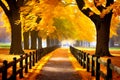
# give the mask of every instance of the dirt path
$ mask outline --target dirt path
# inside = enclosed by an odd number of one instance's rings
[[[57,49],[49,60],[44,66],[41,71],[40,74],[39,73],[36,77],[36,80],[81,80],[80,77],[75,70],[72,65],[68,57],[68,53],[67,55],[68,51],[66,49],[62,49],[60,50],[59,48],[58,51]]]

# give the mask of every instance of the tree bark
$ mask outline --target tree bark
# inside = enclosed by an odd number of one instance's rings
[[[42,38],[40,37],[38,37],[38,49],[41,49],[42,47]]]
[[[47,43],[47,47],[50,47],[50,39],[51,38],[47,37],[46,42]]]
[[[20,20],[20,15],[19,10],[15,8],[16,9],[12,9],[12,10],[8,17],[9,20],[11,25],[11,41],[10,54],[23,54],[24,52],[22,48],[22,43],[21,39],[22,41],[21,32],[21,23],[16,23],[14,22]]]
[[[104,26],[105,23],[103,22],[101,22],[101,25],[99,29],[97,29],[96,33],[97,31],[97,39],[96,50],[95,55],[98,56],[110,56],[109,47],[109,39],[110,27],[108,26]],[[109,21],[108,23],[110,23]],[[97,27],[97,26],[96,25],[96,27]]]
[[[31,30],[31,49],[37,49],[37,35],[38,35],[37,31],[33,30],[32,32]]]
[[[24,41],[24,49],[29,49],[29,31],[23,33]]]
[[[21,32],[21,24],[19,23],[20,24],[16,24],[13,22],[20,19],[20,14],[16,12],[13,12],[12,15],[8,16],[11,26],[11,41],[10,54],[23,54],[24,52],[22,49],[22,42],[21,39],[22,41]],[[15,15],[17,16],[14,16]]]
[[[11,41],[10,54],[23,54],[24,53],[22,49],[21,40],[21,27],[19,26],[20,27],[16,26],[10,27],[12,28],[11,31],[12,29],[11,34],[12,32],[11,37],[12,35]]]

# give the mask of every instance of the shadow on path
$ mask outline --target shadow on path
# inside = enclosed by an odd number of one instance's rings
[[[68,51],[65,49],[60,49],[62,50],[58,49],[53,53],[53,55],[49,60],[44,66],[41,71],[40,74],[39,73],[36,77],[36,80],[81,80],[81,78],[77,73],[73,67],[68,57],[68,53],[67,55]]]

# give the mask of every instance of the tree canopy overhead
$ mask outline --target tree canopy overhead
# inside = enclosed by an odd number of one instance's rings
[[[77,5],[75,1],[76,0],[26,0],[25,4],[21,7],[20,8],[21,20],[20,20],[22,23],[22,27],[24,27],[24,31],[32,30],[36,30],[39,31],[39,36],[44,37],[48,36],[57,37],[58,35],[59,39],[63,39],[59,37],[63,37],[59,34],[62,34],[62,31],[61,27],[58,26],[60,26],[59,23],[57,24],[56,20],[64,21],[65,20],[71,24],[70,26],[64,26],[69,23],[64,23],[62,24],[65,30],[63,30],[65,32],[64,34],[65,38],[72,38],[76,39],[83,40],[93,41],[95,38],[96,33],[95,30],[94,26],[95,26],[93,22],[88,18],[80,11],[78,10]],[[112,5],[106,9],[101,12],[97,9],[93,3],[93,0],[83,0],[85,1],[85,5],[83,9],[85,9],[89,7],[91,10],[102,17],[106,14],[112,9],[114,14],[112,18],[113,18],[111,24],[111,36],[114,35],[116,35],[116,25],[117,25],[119,21],[118,19],[120,12],[119,8],[120,4],[120,1],[118,0]],[[98,5],[102,4],[103,6],[106,4],[106,0],[101,0],[96,4]],[[38,18],[41,18],[40,22],[36,22]],[[59,35],[53,34],[58,31]],[[7,7],[7,5],[5,2],[5,0],[1,0],[6,4]],[[94,13],[90,12],[89,15],[91,15]],[[71,29],[73,29],[73,31],[68,31]],[[89,37],[87,36],[88,34],[90,35]],[[5,18],[4,20],[6,20]],[[66,30],[67,29],[69,30]]]
[[[55,38],[58,37],[58,39],[65,39],[72,38],[82,40],[86,40],[91,41],[95,40],[95,30],[94,25],[90,20],[89,18],[88,18],[80,12],[74,0],[42,0],[35,2],[35,0],[31,0],[33,4],[31,6],[31,4],[27,6],[21,8],[22,14],[23,12],[23,17],[26,23],[25,24],[26,26],[24,27],[26,31],[27,30],[35,29],[39,31],[39,36],[44,37],[51,36]],[[35,23],[38,18],[41,18],[40,22],[36,23],[38,24]],[[59,21],[62,21],[60,22],[66,21],[61,25],[57,22]],[[89,34],[91,35],[88,39],[87,34]],[[84,28],[91,28],[86,30],[88,31],[85,31],[86,29]],[[66,24],[70,24],[68,25],[66,27]],[[54,34],[57,32],[59,34]],[[32,8],[30,7],[33,6]],[[87,22],[88,24],[85,23]],[[34,24],[33,26],[31,25]],[[62,27],[63,29],[60,28]],[[26,15],[27,13],[27,17]],[[57,19],[58,21],[56,21]],[[30,21],[30,25],[29,23]],[[64,31],[64,35],[63,33]],[[63,35],[65,36],[62,36]]]

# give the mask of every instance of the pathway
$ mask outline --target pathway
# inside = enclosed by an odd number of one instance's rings
[[[89,73],[87,73],[85,69],[82,68],[73,56],[69,51],[68,49],[60,48],[59,48],[54,51],[45,56],[39,61],[35,65],[30,71],[29,69],[29,73],[25,74],[24,73],[24,78],[20,79],[17,78],[17,80],[93,80]]]
[[[68,57],[68,53],[67,55],[68,51],[65,49],[57,49],[49,60],[42,69],[40,74],[38,76],[37,74],[36,80],[81,80],[80,77],[75,70],[72,65]]]

